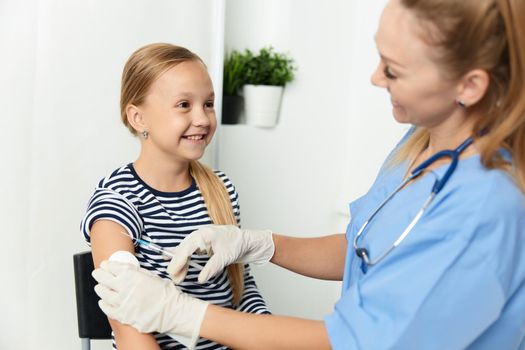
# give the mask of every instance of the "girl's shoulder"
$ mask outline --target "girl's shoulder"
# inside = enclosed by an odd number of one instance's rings
[[[146,189],[145,186],[135,172],[131,163],[129,163],[114,170],[99,181],[95,189],[93,196],[94,197],[101,195],[112,196],[129,200],[135,204],[142,203],[141,194]]]
[[[123,184],[127,184],[136,183],[136,177],[132,168],[131,164],[126,164],[114,170],[110,173],[102,178],[99,182],[97,187],[107,189],[113,189],[118,186]]]
[[[217,175],[217,176],[224,184],[227,189],[231,188],[235,191],[235,187],[232,181],[226,173],[220,170],[216,170],[216,169],[212,171]]]

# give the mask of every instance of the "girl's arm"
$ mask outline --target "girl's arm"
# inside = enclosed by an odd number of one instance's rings
[[[299,238],[281,235],[277,234],[273,234],[273,239],[275,246],[275,252],[271,260],[274,264],[303,275],[320,279],[331,280],[342,280],[347,246],[346,238],[344,234],[338,234],[315,238]]]
[[[327,332],[323,322],[290,317],[266,315],[258,315],[239,312],[209,304],[200,331],[200,336],[235,349],[271,349],[275,350],[284,349],[320,350],[331,348]]]
[[[129,251],[134,254],[134,247],[130,238],[119,232],[126,232],[122,226],[112,221],[106,220],[98,220],[93,225],[91,231],[91,242],[92,252],[95,268],[99,267],[100,263],[104,260],[108,260],[112,253],[121,250]],[[158,350],[160,348],[153,335],[138,332],[136,329],[130,326],[108,318],[111,327],[114,333],[116,343],[119,350]]]

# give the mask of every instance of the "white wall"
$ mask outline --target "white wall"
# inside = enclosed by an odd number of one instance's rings
[[[119,121],[119,98],[120,76],[125,61],[134,50],[146,43],[164,41],[186,46],[200,55],[214,71],[223,64],[213,64],[215,37],[223,32],[216,24],[215,10],[218,2],[211,0],[202,1],[166,0],[152,2],[137,0],[92,1],[68,0],[24,1],[9,0],[0,2],[0,44],[2,77],[0,85],[2,102],[3,135],[0,139],[4,163],[0,176],[2,187],[2,235],[4,246],[1,265],[3,282],[0,293],[1,307],[0,349],[74,349],[80,347],[77,331],[72,254],[88,249],[79,232],[79,225],[88,199],[97,181],[116,167],[134,160],[138,154],[138,143]],[[94,349],[109,349],[108,342],[96,342]]]
[[[370,77],[379,62],[379,58],[375,44],[374,38],[381,11],[388,0],[377,1],[353,1],[350,11],[350,21],[351,25],[349,37],[345,44],[349,46],[352,53],[346,63],[350,68],[350,76],[346,102],[349,107],[349,112],[346,116],[347,124],[342,166],[344,176],[340,179],[341,189],[337,202],[337,211],[348,214],[348,202],[359,197],[365,193],[371,185],[379,168],[388,154],[408,129],[406,125],[397,124],[393,118],[390,98],[385,90],[373,86],[370,81]]]
[[[401,128],[392,121],[389,99],[385,92],[371,86],[369,78],[378,61],[373,39],[380,11],[386,0],[372,2],[337,0],[330,1],[312,0],[299,1],[291,0],[227,0],[225,45],[229,50],[249,48],[255,50],[270,44],[280,51],[289,52],[295,59],[299,68],[296,80],[287,86],[284,94],[279,124],[274,129],[260,129],[245,125],[223,125],[219,148],[220,167],[234,180],[240,196],[243,226],[251,228],[270,228],[278,232],[300,236],[314,236],[345,231],[348,220],[347,203],[366,191],[388,151],[401,135]],[[317,281],[292,274],[272,265],[255,269],[258,283],[274,312],[319,319],[330,312],[340,293],[340,283]]]
[[[34,60],[36,48],[36,1],[6,0],[0,3],[0,67],[0,98],[2,133],[0,140],[0,148],[2,163],[0,174],[0,218],[2,225],[0,232],[3,248],[0,257],[0,275],[2,279],[0,294],[0,345],[0,349],[16,349],[21,340],[25,337],[25,326],[29,309],[26,304],[29,293],[26,284],[29,272],[26,262],[29,256],[23,247],[27,246],[29,223],[27,212],[29,206],[28,191],[30,176],[30,160],[31,154],[30,141],[32,101],[34,96],[33,82],[35,73]],[[11,13],[7,13],[6,8],[11,9]]]

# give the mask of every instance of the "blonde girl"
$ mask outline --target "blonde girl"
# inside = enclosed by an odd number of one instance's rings
[[[139,239],[154,243],[168,249],[174,248],[192,231],[209,224],[239,225],[240,219],[238,196],[232,183],[224,173],[213,171],[199,162],[216,129],[213,87],[205,65],[197,55],[184,48],[169,44],[160,43],[145,46],[133,53],[124,67],[120,102],[122,123],[140,140],[141,150],[137,160],[117,169],[100,181],[89,203],[81,228],[86,239],[91,245],[95,266],[117,251],[128,251],[134,254],[140,265],[152,275],[169,280],[166,268],[168,263],[159,252],[136,244]],[[180,281],[179,288],[193,297],[228,308],[257,313],[269,313],[253,279],[243,264],[231,264],[211,280],[202,284],[196,283],[199,269],[191,268],[184,281]],[[120,350],[133,349],[164,349],[182,346],[167,334],[143,334],[132,327],[109,318],[114,335],[114,346]],[[225,347],[201,338],[196,348],[221,349]],[[208,256],[196,256],[197,263],[203,265],[207,262]],[[154,303],[156,298],[153,294],[146,304]]]

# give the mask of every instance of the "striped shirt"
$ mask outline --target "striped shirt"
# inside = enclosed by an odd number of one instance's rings
[[[86,240],[90,245],[90,229],[97,220],[111,220],[124,227],[133,240],[142,239],[153,242],[165,248],[174,248],[190,233],[198,228],[212,223],[207,211],[202,195],[194,179],[189,188],[179,192],[162,192],[150,187],[140,179],[131,163],[120,168],[101,180],[88,203],[87,212],[81,223],[81,230]],[[186,279],[177,287],[190,295],[217,305],[234,308],[232,302],[233,296],[226,270],[202,285],[197,282],[199,270],[190,265]],[[244,276],[244,293],[237,310],[259,314],[270,314],[250,272],[246,264]],[[142,267],[163,278],[169,279],[166,269],[169,262],[159,253],[135,244],[135,255]],[[232,183],[224,173],[216,171],[216,175],[222,180],[229,194],[233,210],[238,224],[240,223],[240,212],[237,193]],[[155,334],[156,339],[162,349],[185,349],[185,347],[166,334]],[[202,338],[198,341],[196,349],[226,349],[226,347]],[[203,267],[209,258],[207,255],[193,255],[191,259]],[[116,348],[114,340],[112,347]]]

